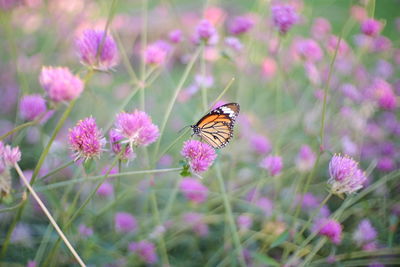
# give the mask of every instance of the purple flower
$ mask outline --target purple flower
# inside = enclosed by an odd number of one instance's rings
[[[77,76],[73,75],[68,68],[62,67],[43,67],[39,79],[40,83],[44,89],[47,93],[50,99],[55,102],[68,101],[72,100],[80,96],[84,88],[84,84],[82,80]]]
[[[354,240],[357,244],[359,246],[369,243],[375,240],[377,236],[377,233],[375,229],[371,224],[371,222],[367,219],[365,219],[361,221],[353,235]]]
[[[255,134],[250,137],[250,145],[251,147],[256,153],[260,155],[264,155],[270,153],[272,148],[270,141],[264,136]]]
[[[194,41],[196,44],[200,44],[201,42],[205,42],[205,44],[210,45],[215,45],[218,41],[219,37],[216,29],[215,28],[208,20],[204,19],[205,20],[200,21],[196,28],[195,34],[194,37]]]
[[[25,120],[32,121],[39,117],[39,116],[44,114],[46,111],[46,103],[44,98],[38,94],[35,94],[31,95],[27,95],[22,98],[20,104],[20,117]]]
[[[137,230],[138,226],[135,217],[128,213],[124,212],[117,212],[114,219],[115,224],[115,228],[117,232],[121,233],[125,233],[134,232]]]
[[[238,215],[237,222],[238,226],[240,231],[244,231],[249,230],[253,223],[253,220],[251,216],[247,214],[243,214],[239,216]]]
[[[87,226],[84,224],[80,224],[78,227],[79,235],[80,233],[81,237],[88,237],[93,235],[93,230],[92,228]]]
[[[169,40],[173,43],[180,43],[183,39],[183,35],[181,30],[177,29],[172,31],[169,33]]]
[[[214,149],[209,145],[196,140],[189,140],[185,142],[181,151],[181,155],[187,159],[192,170],[197,173],[206,171],[210,167],[217,156]]]
[[[27,263],[26,267],[36,267],[37,265],[37,263],[33,260],[29,260]]]
[[[381,156],[383,157],[380,157],[377,163],[377,169],[384,172],[389,172],[395,170],[396,166],[394,161],[392,157],[385,156]]]
[[[125,138],[115,129],[111,129],[109,133],[109,138],[112,151],[117,155],[122,152],[122,148],[121,141]],[[136,158],[136,155],[133,150],[132,147],[127,144],[124,148],[124,153],[120,155],[121,160],[132,160]]]
[[[145,53],[144,58],[146,64],[156,65],[160,65],[164,63],[167,57],[168,53],[168,52],[164,47],[157,43],[153,43],[148,46],[144,52]]]
[[[327,36],[331,31],[331,26],[330,22],[326,19],[321,17],[319,17],[315,19],[312,26],[312,33],[313,37],[320,40],[321,39]]]
[[[69,143],[71,148],[74,152],[74,160],[82,159],[87,160],[95,157],[99,157],[105,145],[105,140],[97,126],[95,119],[91,117],[89,117],[79,121],[75,127],[69,130]]]
[[[136,110],[132,113],[122,112],[116,115],[115,130],[118,134],[122,135],[125,140],[121,143],[127,142],[132,147],[133,145],[138,146],[147,146],[152,143],[156,141],[159,136],[159,130],[157,126],[153,124],[151,119],[149,115],[142,111]]]
[[[194,203],[200,204],[207,200],[208,192],[208,188],[201,183],[198,179],[192,178],[185,178],[180,181],[179,187],[181,191],[187,199]]]
[[[4,164],[10,166],[14,166],[21,158],[21,153],[19,147],[12,147],[8,145],[7,144],[4,148],[2,152],[2,156],[4,161]],[[1,154],[0,156],[1,158]]]
[[[228,25],[228,30],[230,34],[235,35],[239,35],[247,32],[252,28],[254,24],[253,20],[245,16],[236,16]]]
[[[375,78],[372,83],[372,84],[369,89],[369,94],[371,95],[372,99],[376,100],[381,108],[387,110],[392,110],[396,109],[397,105],[397,103],[396,96],[392,87],[389,83],[384,80],[380,78]]]
[[[274,205],[272,201],[266,197],[260,197],[255,204],[263,211],[265,216],[268,217],[272,215],[274,207]]]
[[[270,175],[273,176],[279,175],[282,169],[283,165],[282,158],[279,156],[267,156],[261,161],[260,166],[261,167],[267,170],[268,170]]]
[[[235,51],[239,52],[243,49],[243,45],[238,38],[230,36],[231,37],[226,37],[224,42],[225,42],[226,45],[231,48]]]
[[[302,172],[311,170],[314,165],[316,159],[316,155],[308,145],[302,145],[302,147],[300,149],[296,159],[296,165],[299,170],[302,171]]]
[[[281,33],[284,34],[295,24],[298,22],[299,18],[297,13],[293,6],[290,5],[274,4],[271,9],[273,21],[274,25],[278,28]]]
[[[338,194],[345,193],[349,194],[353,193],[362,188],[367,179],[363,171],[358,168],[358,163],[348,156],[334,155],[331,160],[329,164],[329,168],[330,178],[328,182],[332,187],[333,192]]]
[[[96,193],[100,196],[105,197],[113,195],[114,189],[112,184],[108,182],[105,182],[101,184]]]
[[[337,245],[341,243],[342,237],[342,225],[338,222],[336,220],[323,218],[324,219],[318,219],[315,224],[314,229],[314,231],[321,235],[325,236],[331,240],[331,242]]]
[[[379,35],[373,39],[373,50],[376,52],[383,52],[387,51],[392,47],[392,43],[391,40],[386,37]]]
[[[143,240],[139,242],[134,242],[130,243],[128,247],[129,251],[130,251],[138,255],[145,263],[152,264],[157,263],[158,259],[156,252],[156,248],[154,244],[148,241],[144,240]]]
[[[208,225],[204,222],[204,218],[203,214],[192,212],[188,212],[183,215],[183,221],[190,226],[195,233],[199,236],[202,237],[207,236],[209,232]]]
[[[297,53],[301,56],[303,60],[307,61],[312,62],[320,61],[322,59],[323,55],[323,54],[322,50],[317,42],[312,39],[304,39],[296,42],[295,47]]]
[[[361,24],[361,32],[366,35],[371,36],[376,36],[380,33],[382,26],[380,22],[374,19],[365,19]]]
[[[76,46],[81,62],[86,65],[102,70],[107,70],[113,67],[117,64],[118,60],[118,53],[117,46],[113,38],[102,30],[86,29],[82,34],[79,39],[76,40]]]

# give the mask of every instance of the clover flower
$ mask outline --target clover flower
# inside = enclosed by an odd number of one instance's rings
[[[279,29],[280,33],[285,34],[292,28],[292,26],[298,22],[299,18],[297,13],[293,6],[289,5],[275,4],[271,9],[273,21],[274,25]]]
[[[148,241],[144,240],[143,240],[139,242],[131,242],[128,247],[129,251],[130,251],[138,255],[145,263],[152,264],[157,263],[158,259],[156,252],[156,248],[154,244]]]
[[[372,18],[364,20],[361,24],[361,32],[366,35],[371,36],[377,36],[381,30],[382,28],[382,26],[380,22],[374,19],[370,19]]]
[[[341,243],[342,237],[342,225],[338,222],[336,220],[323,218],[317,220],[314,226],[314,231],[321,235],[325,236],[331,240],[331,242],[337,245]]]
[[[267,156],[261,161],[260,166],[261,167],[267,170],[268,170],[270,175],[273,176],[279,175],[283,167],[283,165],[282,158],[279,156]]]
[[[46,111],[46,102],[44,98],[40,95],[38,94],[34,94],[32,95],[27,95],[22,98],[20,104],[20,117],[25,120],[32,121],[39,117],[39,116],[44,114]]]
[[[124,212],[117,212],[114,218],[115,226],[115,230],[120,233],[127,233],[134,232],[137,230],[138,226],[136,218],[132,215],[128,213]]]
[[[251,19],[245,16],[236,16],[228,25],[228,30],[230,34],[235,35],[239,35],[247,32],[253,27],[254,23]]]
[[[372,242],[375,241],[376,237],[377,237],[377,233],[375,229],[372,225],[370,221],[367,219],[363,219],[359,224],[356,230],[353,235],[353,240],[356,242],[359,247]]]
[[[202,41],[206,43],[204,44],[210,45],[214,45],[218,42],[219,38],[218,33],[216,29],[208,20],[204,19],[205,20],[200,21],[196,28],[195,34],[194,37],[194,42],[199,45]]]
[[[189,165],[192,170],[197,173],[206,171],[210,167],[217,156],[214,149],[209,145],[196,140],[189,140],[185,142],[181,151],[181,155],[185,157],[189,161]]]
[[[190,178],[185,178],[180,181],[180,182],[179,186],[180,190],[184,195],[187,199],[194,203],[200,204],[207,200],[208,192],[208,188],[201,183],[198,179]]]

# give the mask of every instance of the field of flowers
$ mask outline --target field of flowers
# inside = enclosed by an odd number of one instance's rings
[[[120,1],[116,0],[0,0],[0,201],[0,266],[361,266],[400,266],[400,76],[400,23],[399,0],[386,1],[216,0],[193,1],[173,0]]]

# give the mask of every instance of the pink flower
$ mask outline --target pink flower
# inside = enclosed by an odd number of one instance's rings
[[[270,141],[265,136],[261,135],[252,135],[250,138],[250,145],[253,150],[258,154],[260,155],[264,155],[270,153],[272,148]]]
[[[271,58],[265,58],[262,64],[262,73],[265,77],[269,79],[274,77],[277,71],[277,64],[275,60]]]
[[[331,31],[331,26],[330,22],[326,19],[321,17],[319,17],[315,19],[312,27],[312,33],[313,37],[319,40],[320,40],[327,36]]]
[[[331,160],[329,164],[329,168],[330,178],[328,182],[332,187],[332,191],[339,194],[344,193],[350,194],[355,192],[362,188],[367,179],[363,171],[358,168],[358,163],[348,156],[334,155]]]
[[[392,48],[392,44],[391,40],[386,37],[382,36],[378,36],[373,39],[373,50],[376,52],[383,52],[387,51]]]
[[[128,213],[124,212],[117,212],[114,219],[115,224],[115,228],[117,232],[121,233],[125,233],[134,232],[137,230],[138,226],[135,217]]]
[[[169,39],[171,42],[177,44],[175,43],[180,43],[183,39],[183,34],[181,30],[177,29],[172,31],[169,33]]]
[[[297,168],[301,171],[307,171],[311,170],[314,165],[316,159],[316,155],[308,145],[303,145],[300,149],[296,159],[296,164]]]
[[[93,235],[93,230],[92,228],[87,226],[84,224],[80,224],[78,228],[79,233],[81,237],[88,237]]]
[[[77,76],[73,75],[68,68],[62,67],[55,67],[57,68],[49,67],[43,67],[39,79],[40,83],[44,89],[47,93],[50,99],[55,102],[70,101],[80,96],[84,88],[84,84],[82,80]]]
[[[370,19],[372,18],[364,20],[361,24],[361,30],[365,35],[372,36],[376,36],[380,33],[382,26],[380,22],[374,19]]]
[[[323,218],[316,221],[314,228],[317,233],[324,236],[328,237],[331,241],[333,243],[337,245],[341,243],[342,237],[342,225],[338,222],[336,220]]]
[[[208,20],[204,19],[205,20],[200,21],[196,28],[195,34],[194,37],[194,42],[197,44],[201,44],[199,43],[203,42],[208,45],[214,45],[218,42],[219,38],[217,31],[215,28]]]
[[[292,26],[298,22],[299,18],[297,13],[293,6],[290,5],[274,4],[271,9],[273,21],[274,25],[278,28],[281,33],[283,34],[287,33],[287,32]]]
[[[295,45],[296,52],[300,55],[302,59],[306,61],[313,62],[319,61],[323,58],[323,54],[322,50],[317,42],[312,39],[303,39],[298,41],[297,41]]]
[[[95,157],[99,157],[105,145],[105,140],[97,126],[96,121],[91,117],[89,117],[79,121],[75,127],[69,130],[69,142],[70,146],[74,153],[74,160],[82,159],[87,160]]]
[[[117,46],[113,38],[102,30],[86,29],[80,37],[80,38],[76,40],[76,46],[81,62],[86,65],[103,70],[107,70],[115,66],[118,62],[118,51]]]
[[[5,145],[3,151],[2,150],[2,155],[4,162],[4,164],[7,166],[14,166],[21,158],[21,153],[19,147],[12,147],[8,145]],[[0,156],[1,158],[1,154]]]
[[[209,145],[196,140],[189,140],[185,142],[181,151],[181,155],[187,159],[192,170],[197,173],[206,171],[210,167],[217,156],[214,149]]]
[[[230,34],[235,35],[239,35],[247,32],[253,27],[254,23],[251,19],[245,16],[236,16],[228,25],[228,30]]]
[[[226,37],[224,41],[227,46],[231,48],[235,51],[239,52],[243,49],[243,45],[238,38],[234,37]]]
[[[376,100],[381,108],[384,109],[388,110],[392,110],[396,109],[397,105],[397,103],[396,96],[392,87],[389,83],[384,80],[380,78],[375,78],[372,83],[371,87],[369,88],[369,92],[372,98]]]
[[[112,184],[108,182],[105,182],[101,184],[96,193],[100,196],[105,197],[113,195],[114,189]]]
[[[32,121],[39,117],[39,116],[44,114],[46,111],[46,103],[44,98],[38,94],[34,94],[32,95],[27,95],[22,98],[20,104],[20,114],[21,118],[25,120]]]
[[[147,146],[152,143],[156,141],[159,136],[159,130],[157,126],[153,124],[151,119],[149,115],[142,111],[136,110],[132,113],[128,113],[124,112],[117,114],[116,118],[115,127],[115,131],[122,136],[131,147],[134,145],[137,146]]]
[[[396,165],[393,159],[393,157],[383,156],[381,157],[380,157],[377,163],[377,169],[384,172],[388,172],[392,171],[396,169]]]
[[[244,231],[249,230],[253,223],[253,220],[251,216],[247,214],[243,214],[239,216],[238,216],[237,220],[237,224],[239,228],[239,230]]]
[[[256,205],[257,206],[263,211],[265,216],[268,217],[272,215],[274,208],[274,203],[268,198],[266,197],[262,197],[257,200]]]
[[[29,260],[26,266],[27,267],[36,267],[37,265],[37,263],[33,260]]]
[[[273,176],[279,175],[282,169],[283,165],[282,158],[279,156],[267,156],[261,161],[260,166],[261,167],[267,170],[268,170],[270,175]]]
[[[198,204],[202,203],[207,200],[208,192],[208,188],[201,183],[198,179],[190,178],[185,178],[180,181],[180,183],[179,188],[186,198],[192,202]]]
[[[183,215],[183,221],[190,226],[195,233],[199,236],[202,237],[207,236],[209,232],[208,225],[204,222],[204,218],[203,214],[192,212],[188,212]]]
[[[328,40],[327,47],[327,48],[330,53],[334,53],[338,44],[339,40],[339,38],[335,35],[331,35]],[[348,45],[344,39],[340,39],[340,41],[337,54],[339,55],[337,56],[343,56],[347,55],[350,49]]]
[[[167,55],[167,51],[157,44],[150,44],[146,49],[144,53],[145,53],[144,58],[146,64],[156,65],[160,65],[164,63],[166,59]]]
[[[111,129],[109,133],[109,137],[111,148],[112,150],[115,155],[119,155],[120,154],[123,148],[122,149],[121,141],[125,138],[115,129]],[[121,160],[132,160],[136,158],[136,155],[132,148],[128,143],[124,148],[124,153],[120,155]]]
[[[144,240],[143,240],[139,242],[134,242],[130,243],[128,247],[129,251],[130,251],[138,255],[144,263],[152,264],[157,263],[158,259],[156,252],[156,248],[154,244],[148,241]]]
[[[361,221],[353,235],[353,240],[358,244],[356,245],[361,246],[369,243],[375,240],[377,236],[377,232],[368,219],[365,219]]]

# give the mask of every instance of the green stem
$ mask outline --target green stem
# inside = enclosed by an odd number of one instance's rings
[[[1,136],[0,137],[0,141],[17,132],[18,132],[23,129],[27,127],[32,126],[38,123],[37,122],[36,120],[34,121],[26,122],[26,123],[19,125],[10,131],[6,133]]]
[[[147,0],[142,0],[142,18],[141,39],[141,74],[140,72],[142,86],[140,90],[140,106],[141,110],[145,111],[145,83],[146,71],[145,54],[144,52],[146,48],[147,44],[147,31],[148,15],[147,4],[148,6]]]
[[[207,101],[207,89],[204,85],[204,82],[206,78],[206,72],[205,53],[205,44],[202,44],[201,60],[200,59],[201,69],[201,73],[203,81],[201,83],[201,88],[202,101],[203,109],[206,110],[208,106]]]
[[[218,161],[215,165],[217,175],[217,179],[219,184],[220,189],[223,199],[225,209],[225,213],[227,217],[231,231],[231,232],[238,256],[240,266],[246,266],[245,260],[244,259],[242,246],[240,240],[234,219],[234,218],[231,207],[229,202],[224,183],[220,167]]]

